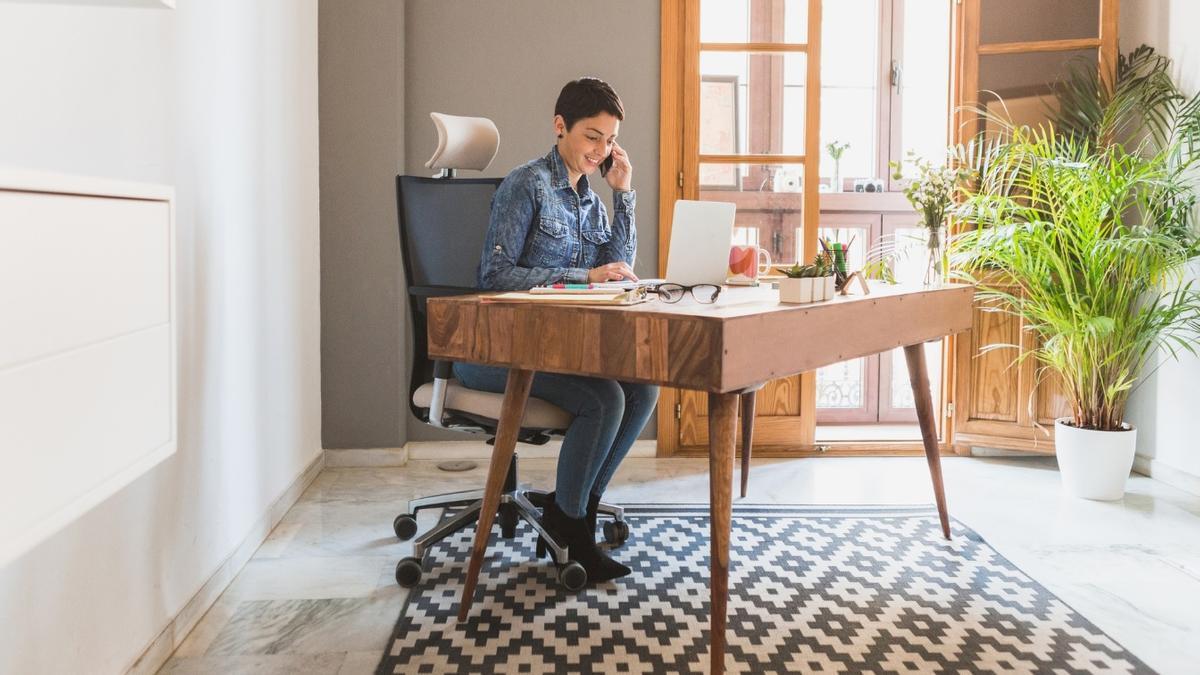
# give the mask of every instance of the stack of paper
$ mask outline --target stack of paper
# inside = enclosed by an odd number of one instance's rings
[[[482,296],[482,302],[530,302],[574,304],[631,305],[647,301],[652,298],[643,287],[628,290],[599,288],[585,288],[555,289],[548,287],[538,287],[526,292],[509,292]]]

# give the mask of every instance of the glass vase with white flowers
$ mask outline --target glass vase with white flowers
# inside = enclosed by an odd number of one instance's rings
[[[921,227],[927,231],[927,262],[922,283],[927,286],[938,286],[944,281],[948,264],[946,245],[946,217],[959,191],[970,177],[972,173],[966,169],[947,164],[936,164],[909,151],[904,162],[889,162],[895,180],[907,179],[902,192],[921,218]],[[902,168],[906,163],[912,170],[906,175]]]

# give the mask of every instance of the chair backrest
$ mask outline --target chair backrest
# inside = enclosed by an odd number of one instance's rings
[[[411,176],[397,176],[397,196],[401,253],[408,290],[413,330],[413,360],[411,372],[409,399],[418,387],[432,379],[433,367],[428,357],[425,312],[425,301],[428,297],[476,292],[477,270],[490,217],[491,200],[502,178],[441,179]]]
[[[425,166],[429,168],[457,171],[461,169],[483,170],[488,167],[498,151],[499,135],[498,129],[490,119],[479,117],[463,117],[431,112],[430,116],[438,133],[437,147]]]

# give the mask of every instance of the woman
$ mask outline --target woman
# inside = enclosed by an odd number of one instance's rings
[[[490,290],[526,290],[534,286],[559,282],[580,283],[638,279],[632,270],[636,250],[635,195],[631,186],[632,167],[628,155],[615,141],[624,112],[621,101],[609,84],[594,78],[582,78],[565,84],[555,105],[554,128],[558,139],[548,154],[513,170],[496,190],[478,276],[478,287]],[[544,509],[542,524],[560,544],[568,546],[570,557],[584,567],[590,582],[601,582],[627,575],[632,570],[609,557],[595,541],[596,510],[610,479],[647,422],[658,400],[657,386],[549,373],[536,373],[530,395],[549,401],[575,416],[566,433],[558,461],[556,488]],[[454,375],[468,388],[502,393],[506,385],[506,369],[456,362]],[[611,168],[601,173],[614,192],[613,219],[587,180],[611,155]]]

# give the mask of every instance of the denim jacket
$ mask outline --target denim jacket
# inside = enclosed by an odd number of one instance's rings
[[[586,283],[589,270],[603,264],[620,261],[633,265],[636,251],[635,194],[631,191],[614,193],[614,217],[610,224],[605,206],[590,187],[586,176],[581,177],[576,191],[571,188],[566,167],[555,146],[548,154],[513,170],[500,185],[492,200],[490,221],[477,276],[478,288],[493,290],[526,290],[534,286],[555,283]]]

